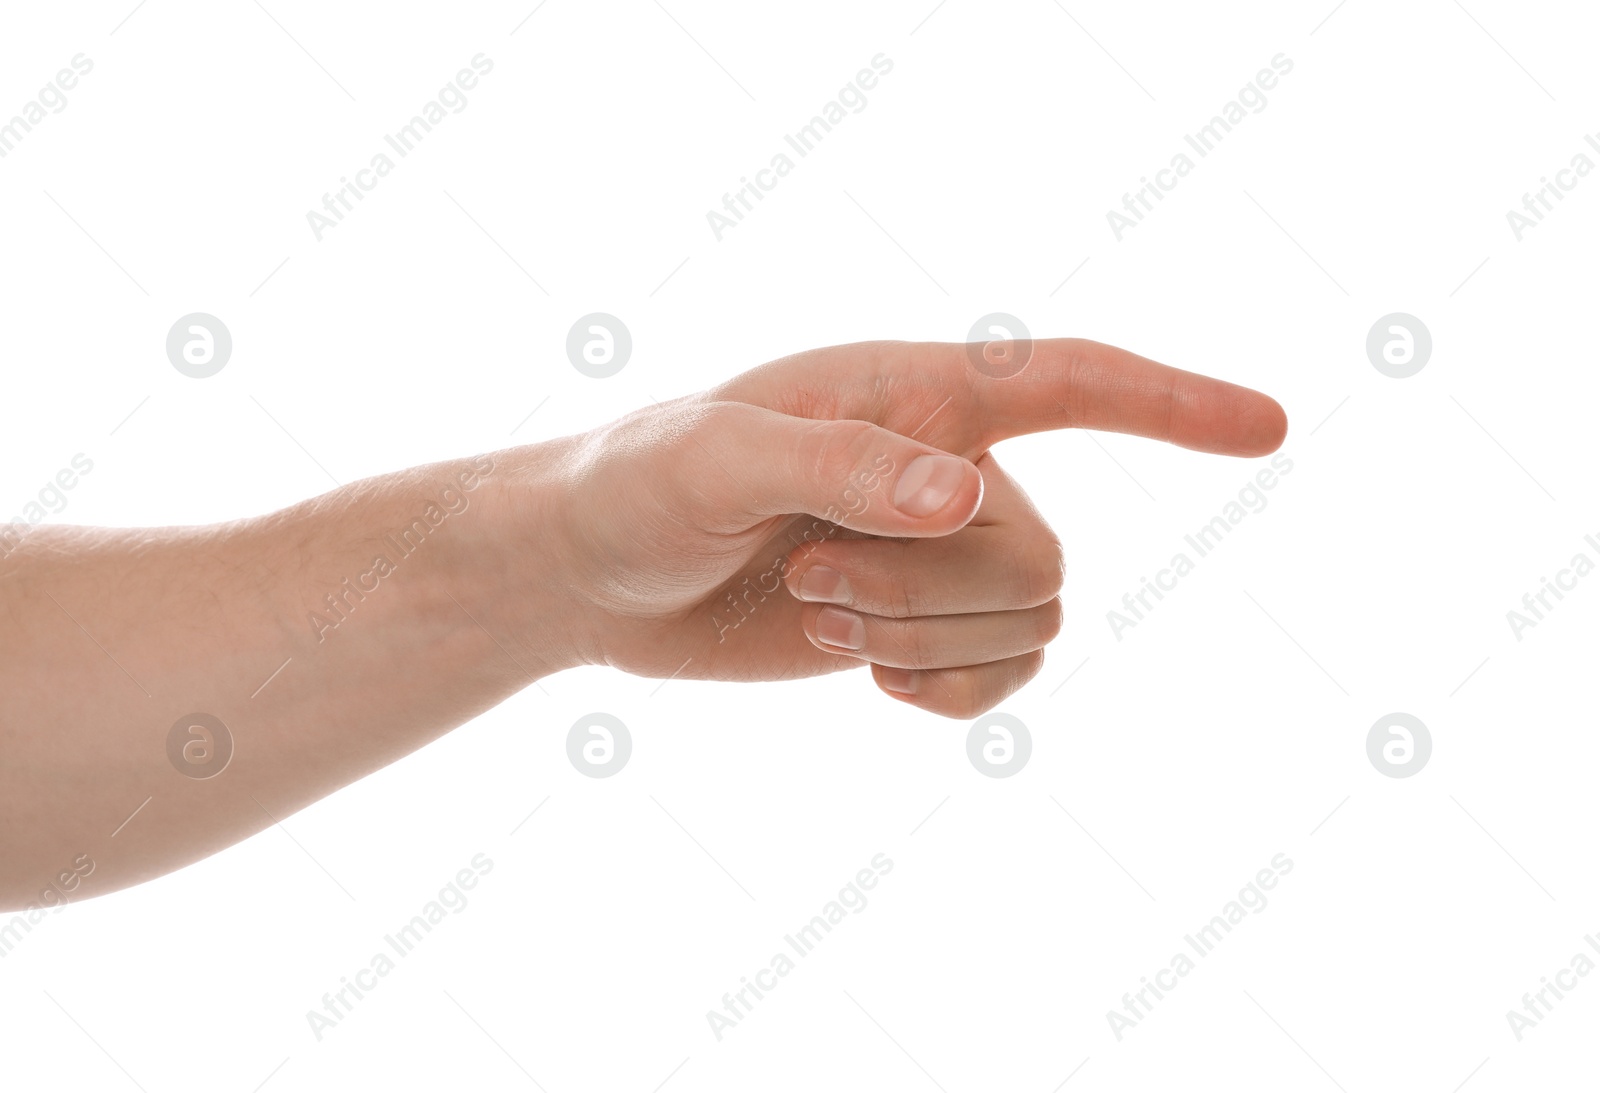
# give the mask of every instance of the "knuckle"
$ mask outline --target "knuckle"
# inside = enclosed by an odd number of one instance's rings
[[[1064,412],[1069,427],[1076,427],[1088,418],[1087,393],[1091,388],[1092,368],[1086,351],[1089,344],[1082,339],[1067,339],[1062,347],[1063,356],[1059,366],[1061,378],[1057,403],[1059,409]]]
[[[1035,678],[1042,670],[1045,660],[1045,655],[1042,649],[1038,649],[1014,659],[1002,689],[995,699],[997,703],[1019,690]]]
[[[1044,657],[1042,650],[1035,650],[1002,663],[941,672],[946,687],[940,694],[939,712],[954,718],[970,719],[977,717],[998,705],[1036,676],[1043,667]]]
[[[923,669],[934,667],[934,654],[927,637],[926,627],[900,621],[893,621],[880,624],[892,647],[904,656],[908,667]]]
[[[951,715],[964,719],[974,718],[985,712],[998,702],[1001,696],[993,694],[983,685],[982,672],[969,670],[955,673],[954,685],[951,689]]]
[[[1038,638],[1040,645],[1047,644],[1055,639],[1061,632],[1064,621],[1064,609],[1060,597],[1054,597],[1037,609],[1038,623]]]
[[[864,462],[864,455],[877,431],[875,426],[865,421],[846,420],[818,422],[808,432],[802,455],[807,465],[802,469],[820,481],[843,486]]]
[[[915,582],[903,580],[892,584],[884,605],[894,618],[901,619],[911,618],[917,614],[915,590]]]
[[[685,442],[706,441],[723,438],[738,428],[741,422],[747,418],[751,408],[744,404],[731,401],[713,400],[700,403],[688,412],[687,427],[679,438]]]
[[[730,465],[729,447],[736,447],[736,439],[749,407],[727,401],[695,401],[666,414],[658,413],[640,422],[639,439],[628,438],[621,443],[624,457],[636,456],[641,450],[650,452],[652,462],[672,470],[660,487],[663,512],[682,512],[690,520],[715,521],[725,512],[726,466]]]
[[[950,600],[946,579],[941,574],[910,562],[911,554],[907,552],[907,562],[900,564],[886,564],[879,577],[884,593],[883,611],[892,617],[904,619],[922,616],[943,614]]]
[[[1038,584],[1036,591],[1049,598],[1058,597],[1065,586],[1066,563],[1063,545],[1057,536],[1049,534],[1041,545],[1038,563]]]
[[[1013,567],[1024,607],[1038,605],[1060,595],[1065,585],[1065,559],[1062,544],[1056,536],[1047,533],[1027,541],[1017,549]]]
[[[654,412],[640,421],[641,441],[655,449],[661,457],[677,461],[677,465],[696,468],[709,461],[717,450],[726,446],[727,438],[733,433],[735,420],[740,412],[739,404],[719,401],[705,401],[681,407],[676,413]]]

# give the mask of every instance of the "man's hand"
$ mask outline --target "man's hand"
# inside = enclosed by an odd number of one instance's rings
[[[1027,368],[1003,380],[972,367],[966,346],[875,343],[813,351],[757,368],[708,393],[656,407],[587,434],[367,479],[270,515],[212,527],[137,529],[37,528],[0,552],[0,909],[53,903],[101,893],[161,874],[233,844],[482,713],[544,674],[597,662],[645,675],[744,680],[790,679],[869,664],[884,691],[931,711],[964,718],[994,705],[1032,676],[1060,622],[1061,557],[1056,539],[988,449],[1015,434],[1075,426],[1135,433],[1206,451],[1265,455],[1283,440],[1285,415],[1271,398],[1084,341],[1037,342]],[[187,735],[197,717],[220,732],[192,756]]]
[[[988,449],[1007,437],[1070,426],[1131,433],[1203,451],[1237,455],[1267,455],[1281,444],[1287,424],[1278,403],[1256,392],[1164,366],[1111,347],[1077,339],[1037,342],[1023,371],[1000,380],[974,367],[966,345],[870,343],[812,351],[772,362],[701,395],[661,404],[569,442],[552,503],[519,546],[536,555],[535,541],[553,545],[558,569],[575,593],[574,620],[582,658],[647,676],[742,680],[797,678],[871,664],[878,687],[897,698],[948,716],[969,718],[1001,701],[1040,670],[1043,646],[1060,630],[1063,565],[1059,541]]]

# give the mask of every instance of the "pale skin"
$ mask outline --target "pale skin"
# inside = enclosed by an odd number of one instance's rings
[[[882,695],[946,717],[973,718],[1036,676],[1061,622],[1061,544],[989,449],[1010,436],[1075,427],[1135,434],[1200,451],[1237,456],[1269,455],[1284,439],[1287,419],[1272,398],[1088,341],[1038,340],[1023,371],[1002,380],[973,367],[966,345],[867,343],[808,351],[751,370],[710,391],[655,406],[588,433],[371,478],[268,515],[215,526],[154,529],[34,528],[0,560],[0,692],[8,696],[0,729],[0,910],[86,898],[151,879],[236,843],[479,715],[541,677],[576,665],[603,664],[641,676],[753,681],[793,679],[867,666]],[[206,780],[181,774],[167,753],[173,724],[198,711],[220,718],[234,740],[227,768]],[[408,551],[391,535],[423,518]],[[66,882],[86,855],[93,871]]]

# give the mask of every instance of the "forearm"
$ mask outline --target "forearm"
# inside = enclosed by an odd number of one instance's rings
[[[8,654],[0,664],[0,907],[17,908],[53,890],[74,900],[148,879],[219,850],[419,747],[577,657],[547,640],[563,631],[557,579],[544,597],[522,575],[539,567],[505,525],[542,505],[556,455],[549,448],[530,448],[414,469],[357,483],[269,516],[215,527],[136,530],[36,529],[0,562],[0,608]],[[193,713],[211,715],[227,729],[213,744],[187,727]]]

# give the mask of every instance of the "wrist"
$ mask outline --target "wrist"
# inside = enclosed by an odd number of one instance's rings
[[[470,690],[505,696],[544,676],[586,662],[584,639],[574,622],[579,616],[559,559],[568,555],[556,542],[560,529],[558,451],[543,444],[424,465],[360,482],[249,525],[245,534],[260,538],[263,552],[273,540],[293,543],[295,579],[287,590],[286,618],[306,622],[295,627],[308,653],[340,659],[379,656],[395,664],[422,658],[407,672],[442,672]]]
[[[586,598],[574,579],[571,501],[573,491],[568,470],[569,438],[498,451],[462,461],[478,473],[462,516],[462,534],[453,540],[445,578],[469,623],[486,632],[521,683],[576,666],[602,662],[597,638],[587,623],[593,614],[586,609]]]

